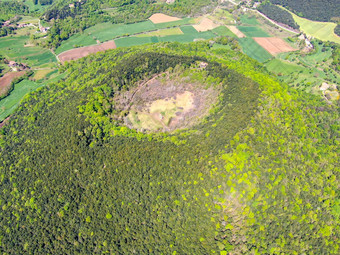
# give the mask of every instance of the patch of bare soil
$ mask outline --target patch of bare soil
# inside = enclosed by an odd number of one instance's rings
[[[180,18],[174,17],[160,13],[155,13],[157,14],[153,14],[149,19],[151,21],[155,24],[169,22],[180,20]]]
[[[253,39],[272,55],[277,55],[278,53],[285,52],[296,51],[297,49],[292,48],[289,44],[282,39],[281,38],[271,37],[265,37],[267,38],[261,37],[254,37]]]
[[[159,75],[149,80],[142,82],[139,86],[132,91],[126,92],[117,96],[114,101],[119,104],[121,108],[120,111],[126,112],[125,117],[121,117],[125,125],[130,128],[139,128],[135,126],[134,126],[127,116],[130,111],[150,114],[154,120],[160,121],[162,128],[157,131],[172,131],[178,129],[191,127],[201,121],[204,116],[208,115],[210,109],[217,101],[219,91],[211,86],[208,88],[204,88],[202,84],[196,84],[187,82],[185,78],[170,79],[167,75],[166,77]],[[176,99],[180,99],[184,95],[191,95],[185,100],[190,100],[187,104],[186,110],[180,106],[167,123],[164,123],[163,118],[161,114],[155,114],[150,107],[159,100],[170,101],[176,101]],[[151,130],[155,130],[145,127],[139,127],[140,131]]]
[[[66,61],[75,60],[86,56],[92,53],[94,53],[107,50],[110,49],[115,49],[116,47],[115,42],[113,41],[109,41],[104,43],[95,45],[78,48],[70,50],[67,51],[62,53],[58,56],[60,61],[63,63]]]
[[[215,28],[219,26],[213,22],[213,21],[208,18],[204,17],[199,24],[195,25],[192,26],[199,32],[202,32],[210,30]]]
[[[239,38],[244,38],[245,36],[236,26],[232,26],[230,25],[225,27],[227,27],[227,28]]]
[[[25,71],[21,71],[17,72],[11,72],[7,73],[2,77],[0,79],[0,95],[2,95],[6,93],[10,87],[11,83],[14,79],[23,75],[27,72]]]

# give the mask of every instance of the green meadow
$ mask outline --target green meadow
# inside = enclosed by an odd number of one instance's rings
[[[260,28],[255,26],[238,26],[237,28],[248,37],[269,37],[271,36]]]
[[[71,36],[68,40],[64,41],[56,50],[56,54],[59,54],[65,51],[72,49],[76,46],[87,46],[96,44],[98,39],[101,42],[112,40],[119,37],[125,37],[130,35],[134,35],[154,31],[156,34],[158,29],[172,28],[187,24],[192,24],[196,21],[192,18],[188,18],[177,21],[155,24],[149,20],[132,24],[113,24],[108,22],[104,23],[101,23],[87,29],[82,33]],[[163,33],[167,33],[165,29]]]
[[[8,36],[0,39],[0,54],[9,59],[18,62],[27,64],[31,67],[38,67],[47,64],[56,63],[57,59],[50,50],[42,48],[37,46],[33,46],[25,47],[25,46],[29,41],[29,36]]]
[[[300,26],[300,30],[301,30],[306,34],[314,37],[323,41],[329,41],[333,42],[338,43],[340,44],[340,37],[338,36],[334,33],[334,29],[337,25],[336,23],[328,22],[319,22],[310,20],[300,17],[286,9],[282,7],[280,7],[291,13],[296,23]]]
[[[250,57],[255,59],[259,61],[260,62],[264,62],[272,58],[272,56],[256,42],[251,38],[247,37],[243,38],[240,38],[238,39],[242,48],[243,52]]]
[[[66,73],[58,74],[54,71],[47,76],[52,78],[48,79],[50,80],[40,83],[29,80],[26,79],[16,84],[15,85],[13,91],[6,97],[0,100],[0,121],[2,121],[14,112],[19,105],[24,96],[33,91],[50,83],[55,82],[66,76]]]

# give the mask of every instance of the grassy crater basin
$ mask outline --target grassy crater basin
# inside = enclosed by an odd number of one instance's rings
[[[199,122],[202,118],[208,114],[210,109],[217,101],[219,90],[210,86],[205,86],[201,83],[191,81],[191,77],[175,74],[163,73],[143,82],[133,90],[124,95],[126,99],[124,103],[124,110],[128,112],[123,120],[125,125],[131,128],[141,131],[157,131],[168,132],[178,129],[190,127]]]

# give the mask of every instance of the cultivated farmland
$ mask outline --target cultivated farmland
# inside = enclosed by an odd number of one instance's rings
[[[59,80],[64,77],[65,77],[66,73],[61,73],[63,74],[53,75],[54,77],[43,83],[39,83],[29,80],[26,79],[16,84],[15,83],[14,89],[9,95],[1,100],[0,101],[0,121],[4,120],[7,117],[13,113],[25,95],[37,89],[37,88],[45,86],[48,83],[55,82]]]
[[[184,19],[170,22],[162,23],[155,24],[149,20],[147,21],[131,24],[113,24],[108,22],[106,23],[101,23],[87,29],[81,34],[77,34],[71,37],[65,41],[54,51],[58,54],[76,47],[87,46],[97,44],[97,40],[103,42],[117,38],[122,37],[154,31],[161,29],[177,27],[182,25],[191,24],[195,23],[195,20],[191,18]]]
[[[216,24],[211,20],[207,18],[203,18],[200,22],[199,24],[195,25],[192,26],[199,32],[202,32],[210,30],[215,28],[219,26]]]
[[[157,14],[153,14],[149,19],[150,20],[155,24],[176,21],[180,20],[179,18],[175,17],[174,17],[160,13],[155,13]]]
[[[77,59],[84,57],[92,53],[97,53],[95,52],[103,51],[116,48],[116,45],[114,41],[109,41],[101,44],[83,47],[75,49],[74,49],[64,52],[58,56],[60,61],[63,63],[63,62]]]
[[[336,23],[328,22],[320,22],[309,20],[305,18],[300,17],[293,13],[289,11],[292,15],[296,23],[300,26],[300,30],[301,30],[306,34],[314,37],[324,41],[331,41],[340,44],[340,37],[338,36],[334,33],[334,29],[337,25]]]
[[[294,51],[297,50],[293,48],[281,38],[269,37],[256,37],[254,38],[253,38],[257,43],[270,53],[270,54],[275,55],[279,53],[286,52]]]
[[[14,112],[17,107],[24,96],[28,93],[44,85],[28,80],[24,80],[19,83],[15,85],[14,89],[10,94],[10,95],[1,100],[0,101],[0,121],[4,120],[7,117]]]
[[[3,77],[0,78],[0,96],[1,96],[6,93],[9,89],[12,81],[16,78],[17,78],[25,74],[25,71],[22,71],[18,72],[10,72],[6,73]]]
[[[269,37],[271,36],[260,28],[255,26],[238,26],[237,28],[244,34],[248,37]]]
[[[241,45],[243,52],[248,55],[248,56],[257,60],[260,62],[264,62],[272,58],[272,56],[256,42],[251,38],[247,37],[245,38],[240,38],[238,39]]]
[[[242,38],[247,37],[235,26],[226,26],[231,32],[235,34],[238,38]]]
[[[0,54],[8,59],[13,60],[20,63],[24,63],[32,67],[39,67],[48,64],[54,64],[58,61],[51,51],[37,46],[32,46],[24,47],[29,41],[29,36],[14,36],[12,37],[1,38],[0,43]]]

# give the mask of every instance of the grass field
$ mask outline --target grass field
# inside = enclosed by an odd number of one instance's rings
[[[13,113],[18,106],[23,97],[28,93],[44,85],[28,80],[24,80],[19,83],[15,85],[14,89],[10,94],[10,95],[0,101],[0,121],[4,120],[7,117]]]
[[[30,12],[38,11],[37,12],[43,11],[49,7],[51,5],[42,5],[37,1],[38,3],[35,5],[32,0],[28,0],[24,1],[24,4],[29,7]]]
[[[126,47],[147,44],[147,43],[168,42],[183,42],[181,43],[192,42],[198,39],[210,39],[217,36],[213,32],[209,31],[203,32],[199,32],[191,26],[185,26],[181,27],[181,29],[184,33],[182,34],[161,36],[143,37],[139,36],[135,36],[119,38],[114,40],[116,44],[117,47]]]
[[[232,14],[227,11],[228,10],[221,9],[217,9],[213,15],[208,16],[208,18],[218,23],[221,23],[227,25],[235,24],[235,19]]]
[[[148,32],[144,34],[140,34],[135,37],[147,37],[158,36],[162,37],[163,36],[174,35],[183,34],[182,30],[180,28],[176,27],[177,28],[172,28],[159,30],[151,32]]]
[[[0,38],[0,54],[11,60],[18,62],[27,64],[31,67],[37,67],[45,64],[52,63],[56,63],[57,60],[51,51],[36,46],[24,47],[29,40],[29,36],[16,36],[10,37],[6,37]]]
[[[279,74],[288,75],[295,72],[305,71],[305,68],[299,65],[290,63],[283,60],[277,59],[275,58],[266,63],[266,66],[268,70],[276,74]]]
[[[181,94],[177,94],[175,98],[171,98],[155,100],[147,106],[147,110],[141,111],[131,111],[128,116],[129,119],[135,128],[139,129],[141,128],[155,131],[164,127],[168,127],[171,120],[176,118],[176,113],[181,113],[189,110],[194,107],[194,103],[193,94],[188,91]]]
[[[237,26],[238,29],[247,36],[250,37],[269,37],[271,36],[260,28],[255,26]]]
[[[46,76],[47,78],[47,75],[56,70],[54,69],[42,69],[44,70],[39,70],[35,71],[35,73],[33,77],[34,80],[38,81],[45,78]]]
[[[257,43],[251,38],[247,37],[243,38],[240,38],[238,39],[242,48],[243,52],[250,57],[255,59],[259,61],[260,62],[264,62],[272,58],[272,56]]]
[[[13,113],[19,105],[24,96],[40,87],[42,87],[48,84],[48,83],[55,82],[66,76],[66,73],[54,75],[50,73],[49,75],[54,76],[54,77],[45,82],[41,83],[38,83],[33,81],[27,80],[28,79],[22,81],[14,86],[14,90],[10,93],[10,95],[1,100],[0,101],[0,121],[2,121],[7,117]]]
[[[181,31],[185,34],[191,34],[195,35],[199,33],[193,26],[184,26],[180,27]]]
[[[259,25],[259,23],[256,18],[255,16],[243,15],[241,17],[240,15],[240,20],[242,24],[255,26],[258,25]]]
[[[340,37],[335,34],[334,32],[334,28],[335,28],[337,24],[336,23],[326,22],[319,22],[310,20],[303,18],[300,17],[289,11],[292,15],[296,23],[300,26],[300,30],[301,30],[306,34],[314,37],[321,40],[326,41],[330,41],[335,42],[340,44]]]
[[[170,22],[164,23],[154,24],[149,20],[132,24],[113,24],[108,22],[106,23],[101,23],[87,29],[81,34],[77,34],[72,36],[67,40],[62,43],[56,50],[56,54],[59,54],[63,52],[74,48],[75,45],[80,46],[87,46],[96,44],[98,39],[101,43],[102,42],[115,39],[115,38],[125,36],[137,34],[145,32],[149,32],[161,29],[167,28],[171,28],[182,25],[188,24],[192,24],[196,21],[192,18],[188,18],[177,21]]]
[[[213,29],[212,32],[213,32],[220,36],[227,36],[237,38],[237,36],[233,33],[225,26],[220,26],[218,27]]]
[[[115,40],[115,43],[117,47],[127,47],[139,45],[151,43],[157,43],[158,41],[158,37],[137,37],[133,36],[135,37],[129,37],[119,38]]]
[[[212,48],[214,50],[222,49],[231,50],[232,49],[230,45],[224,45],[216,43],[215,43]]]

